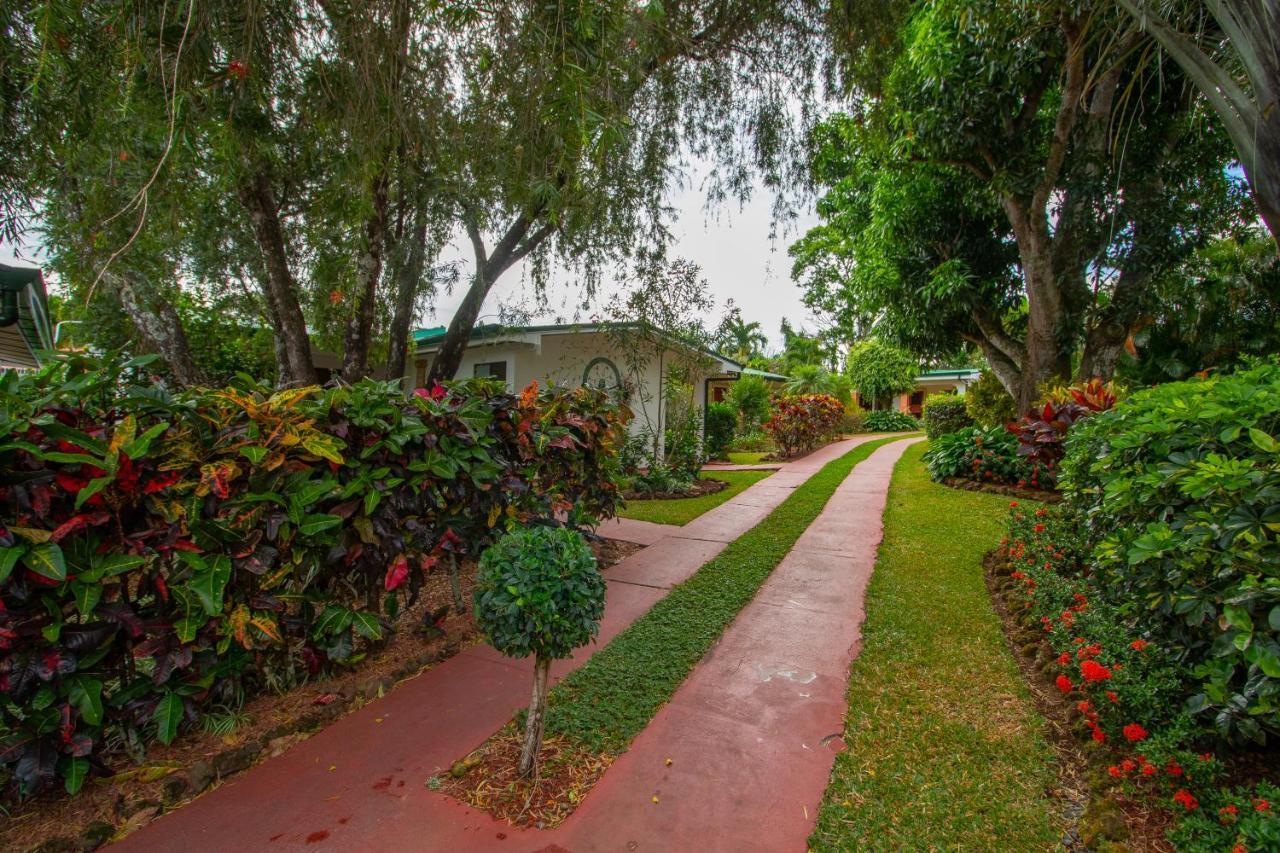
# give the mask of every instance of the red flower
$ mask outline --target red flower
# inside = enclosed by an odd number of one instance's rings
[[[1136,769],[1136,763],[1131,759],[1124,759],[1121,765],[1125,772],[1131,772]]]
[[[1042,533],[1045,529],[1045,525],[1042,523],[1036,523],[1034,526],[1034,531],[1037,533]]]
[[[1064,694],[1071,692],[1074,688],[1074,686],[1070,680],[1064,675],[1059,675],[1055,682],[1058,689]]]
[[[1118,766],[1113,765],[1108,768],[1108,772],[1112,777],[1117,778],[1122,778],[1123,774],[1121,770]]]
[[[1233,816],[1238,814],[1238,808],[1233,804],[1222,807],[1219,811],[1222,816],[1232,815]]]
[[[1212,753],[1208,752],[1199,755],[1200,760],[1206,762],[1211,761],[1214,757]]]
[[[1172,776],[1181,776],[1184,771],[1176,761],[1177,760],[1171,760],[1165,769],[1167,773]]]
[[[240,60],[231,60],[227,66],[227,72],[228,76],[238,80],[244,80],[248,75],[248,66]]]
[[[1107,690],[1106,695],[1107,699],[1113,704],[1118,704],[1119,700],[1117,694],[1113,691]]]
[[[1076,705],[1079,712],[1087,716],[1092,712],[1092,706],[1088,700],[1083,700]]]
[[[1270,811],[1270,802],[1264,799],[1259,799],[1255,801],[1255,811],[1262,813]]]
[[[1016,500],[1010,502],[1010,508],[1017,508],[1019,504]]]
[[[1095,725],[1092,730],[1092,734],[1091,736],[1093,740],[1100,743],[1105,741],[1105,735],[1101,729]]]
[[[1064,652],[1059,656],[1058,661],[1059,665],[1064,666],[1068,666],[1070,663],[1071,657],[1068,652]]]
[[[1094,660],[1090,659],[1084,661],[1080,666],[1082,677],[1089,682],[1097,682],[1107,680],[1111,678],[1111,671]]]
[[[1195,810],[1199,805],[1198,800],[1185,789],[1180,789],[1173,795],[1173,800],[1181,805],[1188,811]]]
[[[1137,639],[1130,644],[1131,648],[1137,651],[1143,651],[1149,645],[1148,641],[1141,639]]]
[[[1153,776],[1158,772],[1155,766],[1150,764],[1144,764],[1142,770],[1142,774],[1145,776]]]
[[[1148,736],[1148,732],[1139,724],[1135,723],[1127,724],[1123,729],[1123,734],[1125,738],[1131,742],[1138,742],[1143,740]]]
[[[1019,579],[1020,580],[1025,578],[1027,576],[1021,571],[1013,571],[1010,576],[1015,579]]]

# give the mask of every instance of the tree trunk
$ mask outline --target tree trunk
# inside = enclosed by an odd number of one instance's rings
[[[519,773],[522,777],[531,775],[536,767],[536,760],[542,740],[545,723],[545,714],[550,658],[539,656],[535,659],[534,680],[531,702],[527,714],[525,733],[519,765]]]
[[[187,386],[206,384],[208,379],[192,358],[182,322],[172,305],[163,299],[146,300],[127,276],[107,271],[103,276],[116,293],[123,309],[137,330],[145,346],[160,355],[164,360],[178,383]]]
[[[426,241],[426,229],[425,216],[415,226],[411,236],[412,242],[406,255],[402,256],[395,273],[396,291],[394,311],[390,329],[387,379],[392,380],[404,377],[416,300],[420,290],[422,274],[425,267]]]
[[[374,180],[373,195],[373,210],[366,224],[365,247],[357,262],[357,308],[348,321],[344,337],[344,353],[342,375],[347,382],[354,382],[368,375],[368,355],[379,281],[381,277],[387,233],[387,178],[385,172]]]
[[[275,330],[287,354],[288,374],[280,377],[280,385],[300,385],[315,384],[318,380],[311,354],[309,338],[290,267],[277,205],[269,176],[259,169],[239,189],[240,201],[249,213],[254,233],[266,270],[263,280],[265,292],[276,326]]]
[[[432,364],[426,380],[427,386],[454,378],[466,349],[473,328],[489,291],[500,275],[535,249],[555,232],[554,224],[546,223],[531,235],[528,230],[541,212],[540,208],[527,216],[522,214],[513,221],[490,255],[486,252],[478,226],[473,218],[464,217],[469,236],[472,242],[476,260],[476,274],[464,299],[450,323],[438,354]]]
[[[460,576],[457,555],[450,553],[448,559],[448,567],[449,577],[455,612],[460,615],[463,615],[465,611],[465,603],[462,592],[460,580]]]

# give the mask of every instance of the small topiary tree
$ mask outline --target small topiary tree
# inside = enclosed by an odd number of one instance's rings
[[[771,392],[768,384],[762,377],[746,373],[733,384],[728,396],[728,402],[738,413],[741,419],[742,432],[746,434],[756,431],[762,423],[769,418]]]
[[[710,403],[706,410],[706,417],[704,446],[707,458],[712,459],[724,458],[733,439],[737,423],[737,414],[732,407],[724,403]]]
[[[589,547],[579,532],[564,528],[532,527],[509,533],[481,554],[474,594],[476,623],[489,642],[502,654],[516,658],[535,656],[534,681],[519,766],[521,776],[532,773],[543,735],[550,663],[554,659],[565,658],[597,636],[604,609],[606,584]]]
[[[973,422],[967,411],[964,397],[950,393],[929,395],[923,403],[922,417],[927,437],[931,440],[970,426]]]

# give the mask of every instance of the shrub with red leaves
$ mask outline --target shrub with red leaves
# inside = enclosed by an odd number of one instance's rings
[[[833,395],[821,394],[776,397],[773,404],[773,416],[763,427],[777,445],[782,456],[787,457],[795,456],[811,449],[824,439],[832,437],[842,422],[844,411],[842,404]]]

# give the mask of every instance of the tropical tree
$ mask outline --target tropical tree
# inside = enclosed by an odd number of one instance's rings
[[[1235,146],[1257,204],[1259,214],[1280,247],[1280,109],[1275,108],[1280,99],[1280,7],[1272,0],[1211,0],[1201,3],[1137,0],[1118,0],[1120,6],[1132,15],[1140,28],[1160,44],[1201,92],[1217,114]]]
[[[792,371],[789,379],[784,386],[784,392],[790,395],[815,394],[832,394],[835,389],[834,377],[823,366],[814,364],[803,364],[795,367]]]
[[[604,265],[654,254],[663,239],[664,196],[683,151],[696,150],[718,164],[711,194],[746,194],[754,170],[773,188],[801,179],[792,117],[796,106],[811,103],[821,12],[811,0],[698,0],[681,4],[624,0],[582,4],[559,1],[541,4],[500,4],[491,22],[477,6],[459,77],[447,110],[454,140],[440,190],[471,241],[475,261],[470,284],[429,372],[431,380],[453,377],[486,297],[499,277],[527,256],[533,259],[533,279],[542,285],[555,258],[577,267],[587,295],[594,291]]]
[[[884,14],[904,13],[895,37],[886,41],[876,63],[845,62],[850,85],[874,96],[826,134],[815,135],[816,174],[833,169],[826,218],[831,229],[800,250],[801,273],[823,282],[811,297],[817,303],[830,299],[842,268],[859,299],[849,312],[899,341],[918,341],[940,330],[939,345],[953,350],[963,339],[976,345],[1022,409],[1028,406],[1045,380],[1078,374],[1108,376],[1148,306],[1152,276],[1176,264],[1212,235],[1239,223],[1241,192],[1226,171],[1225,138],[1170,64],[1154,67],[1133,53],[1141,34],[1113,38],[1121,12],[1102,2],[1084,4],[943,0],[920,6],[883,2]],[[832,253],[840,260],[816,265],[813,256]],[[982,86],[952,86],[949,81],[982,79]],[[828,157],[834,142],[846,148],[839,159]],[[921,231],[898,226],[904,220],[925,225]],[[1003,265],[1009,247],[1017,250],[1013,265]]]
[[[919,372],[917,360],[908,352],[887,342],[873,338],[854,345],[849,354],[846,372],[856,392],[871,403],[872,408],[878,408],[881,402],[897,394],[903,393],[913,388]]]
[[[740,308],[732,307],[722,321],[716,335],[716,341],[721,351],[744,363],[761,355],[768,344],[768,339],[759,322],[747,322],[742,318]]]

